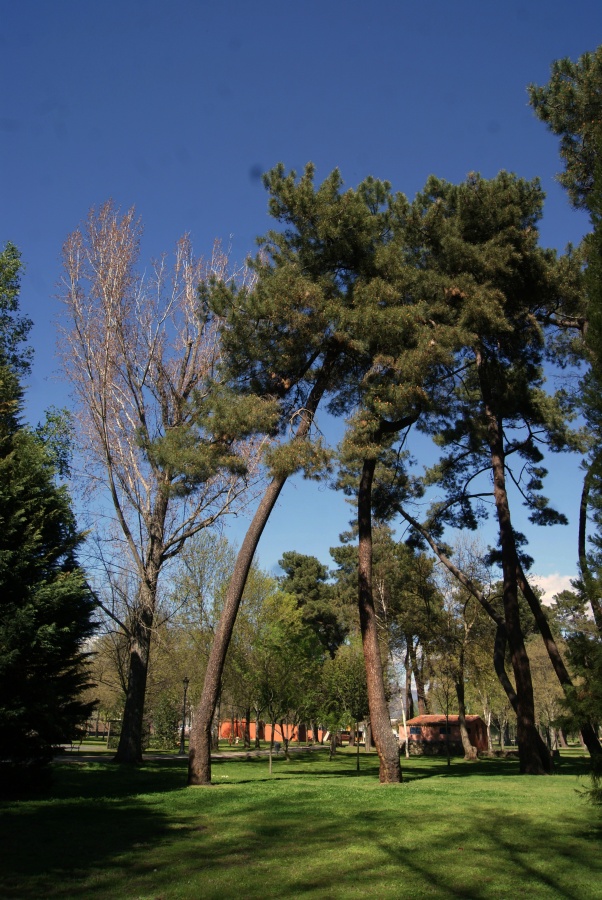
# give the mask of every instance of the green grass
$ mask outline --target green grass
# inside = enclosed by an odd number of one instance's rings
[[[91,762],[76,759],[57,763],[53,795],[0,805],[0,897],[5,898],[155,898],[263,898],[268,897],[379,898],[568,898],[578,900],[602,896],[601,817],[577,794],[586,765],[574,752],[564,757],[555,776],[547,778],[520,777],[514,760],[486,760],[472,765],[456,759],[448,771],[444,760],[411,759],[405,766],[406,782],[398,786],[379,786],[376,756],[362,753],[360,775],[356,776],[354,751],[339,753],[332,762],[320,751],[274,761],[274,776],[268,777],[266,758],[214,762],[214,787],[186,789],[184,759],[156,760],[135,771],[100,758]]]

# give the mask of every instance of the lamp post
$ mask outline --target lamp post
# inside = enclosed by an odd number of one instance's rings
[[[180,740],[179,755],[185,755],[185,736],[186,714],[186,700],[189,681],[188,677],[183,678],[184,691],[183,698],[182,721],[181,733]]]

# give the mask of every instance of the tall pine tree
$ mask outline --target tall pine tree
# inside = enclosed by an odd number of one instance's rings
[[[93,632],[93,602],[82,571],[76,562],[76,550],[83,537],[77,530],[66,487],[57,485],[54,456],[41,437],[24,426],[21,420],[23,390],[21,380],[30,369],[30,349],[22,347],[32,323],[18,311],[20,257],[17,249],[9,243],[0,256],[0,789],[20,788],[37,781],[57,743],[74,737],[77,727],[90,713],[90,706],[79,697],[88,683],[85,643]]]

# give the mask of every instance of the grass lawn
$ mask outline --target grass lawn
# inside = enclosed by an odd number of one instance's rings
[[[487,760],[471,764],[456,759],[449,770],[444,760],[411,759],[404,767],[406,782],[398,786],[379,786],[376,755],[362,753],[360,776],[356,775],[354,753],[340,752],[331,763],[323,750],[275,760],[273,777],[268,777],[266,758],[220,760],[213,764],[214,787],[185,788],[186,760],[155,760],[136,770],[118,766],[99,754],[93,761],[74,757],[56,764],[53,794],[0,805],[0,897],[5,898],[155,898],[317,898],[520,898],[602,898],[602,814],[580,799],[576,789],[587,786],[584,761],[573,755],[563,758],[554,777],[520,777],[514,760]]]

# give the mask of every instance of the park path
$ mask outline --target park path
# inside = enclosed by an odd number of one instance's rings
[[[100,750],[90,752],[80,749],[60,751],[54,758],[53,762],[89,762],[110,759],[114,751]],[[266,757],[270,754],[268,749],[252,750],[244,750],[215,751],[211,755],[212,760],[225,759],[239,759],[243,760],[262,757]],[[156,751],[148,751],[143,754],[143,761],[148,762],[155,760],[186,760],[189,755],[182,756],[178,754]],[[329,747],[325,745],[315,745],[313,746],[289,747],[289,754],[304,752],[328,751]],[[279,752],[273,751],[276,758],[284,757],[284,752],[281,748]]]

